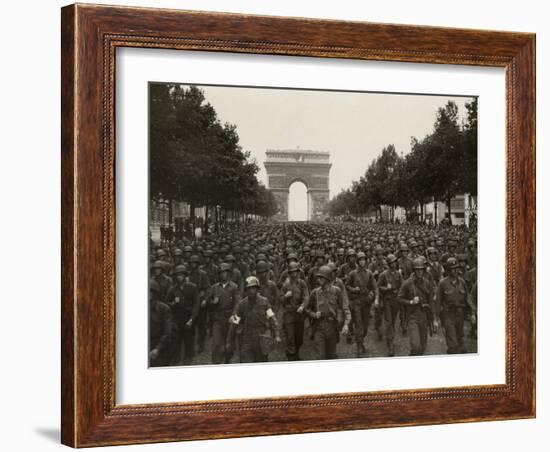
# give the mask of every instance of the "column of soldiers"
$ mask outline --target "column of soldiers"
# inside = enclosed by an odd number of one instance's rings
[[[268,361],[275,349],[284,350],[287,360],[314,359],[335,359],[343,349],[344,356],[368,357],[380,345],[367,343],[369,327],[388,356],[395,356],[398,324],[402,335],[408,337],[408,355],[429,354],[428,335],[441,334],[445,339],[448,353],[466,353],[464,335],[468,322],[470,336],[475,342],[477,327],[477,248],[475,232],[463,227],[430,228],[417,225],[325,223],[289,223],[255,225],[196,241],[176,240],[151,247],[150,273],[149,361],[151,366],[204,364],[204,354],[208,350],[210,363],[253,362]],[[311,342],[307,356],[300,354],[305,342]],[[340,338],[346,338],[338,349]],[[197,354],[203,357],[196,362]]]

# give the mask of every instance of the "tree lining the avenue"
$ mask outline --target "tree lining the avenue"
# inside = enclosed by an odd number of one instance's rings
[[[172,223],[172,201],[189,202],[191,222],[195,222],[195,208],[206,207],[204,222],[208,224],[208,212],[213,211],[216,230],[221,218],[231,218],[239,222],[246,213],[268,218],[277,212],[277,204],[273,195],[256,177],[259,168],[248,152],[241,148],[235,124],[221,123],[213,106],[206,101],[203,91],[195,86],[187,88],[177,84],[150,84],[149,108],[150,190],[150,199],[156,201],[163,200],[169,207],[169,223]]]
[[[457,195],[467,193],[477,197],[477,97],[466,104],[466,117],[460,125],[457,104],[451,101],[437,111],[432,133],[420,140],[413,137],[411,141],[411,152],[403,157],[398,154],[393,144],[384,147],[379,156],[372,161],[359,181],[353,181],[350,187],[344,189],[327,204],[327,212],[332,218],[345,215],[358,216],[374,213],[377,219],[382,217],[382,206],[388,206],[390,210],[390,220],[394,219],[395,208],[400,207],[405,209],[407,218],[425,219],[425,204],[437,201],[444,202],[447,207],[448,218],[451,219],[451,199]]]

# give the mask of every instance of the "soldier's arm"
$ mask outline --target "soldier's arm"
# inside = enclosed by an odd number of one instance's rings
[[[373,274],[371,273],[370,277],[370,281],[371,289],[374,293],[375,298],[375,302],[377,303],[379,299],[379,294],[378,285],[375,278]]]
[[[304,307],[305,311],[309,316],[314,318],[315,316],[316,309],[315,302],[314,297],[315,299],[315,288],[314,290],[310,292],[306,305]]]
[[[438,316],[440,315],[441,307],[443,302],[444,294],[444,285],[443,281],[440,281],[437,286],[436,294],[435,299],[435,311],[434,311],[437,315]]]
[[[274,311],[272,306],[268,302],[268,308],[267,306],[266,314],[268,318],[272,334],[272,336],[278,340],[280,340],[279,330],[277,318]]]
[[[388,290],[389,290],[387,286],[387,279],[385,273],[383,273],[379,276],[378,283],[378,287],[379,291],[384,292],[385,292]]]
[[[349,306],[349,302],[347,296],[346,294],[345,296],[345,291],[340,291],[339,300],[340,298],[339,303],[343,312],[344,316],[344,326],[348,326],[351,321],[351,312]]]
[[[304,281],[302,281],[301,286],[302,286],[301,303],[302,308],[305,309],[309,299],[309,291],[307,285]]]

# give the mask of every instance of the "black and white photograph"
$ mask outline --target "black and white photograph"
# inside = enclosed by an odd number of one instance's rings
[[[478,353],[477,241],[478,219],[478,97],[450,94],[369,92],[249,86],[204,85],[199,83],[150,81],[148,88],[149,183],[148,236],[149,304],[148,359],[150,367],[403,357],[427,355],[472,354]]]

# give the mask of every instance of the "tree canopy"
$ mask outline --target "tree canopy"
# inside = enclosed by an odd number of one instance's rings
[[[407,210],[417,205],[423,206],[426,202],[441,201],[446,203],[450,212],[450,199],[461,193],[468,193],[477,197],[477,97],[466,105],[467,115],[463,124],[459,124],[458,107],[452,100],[437,110],[432,133],[420,140],[413,137],[411,141],[411,152],[403,157],[399,155],[393,144],[387,145],[369,165],[359,180],[352,183],[350,188],[344,190],[329,202],[329,212],[331,216],[380,210],[382,205],[393,207],[401,206]]]
[[[221,123],[213,106],[205,100],[204,91],[194,86],[186,87],[176,84],[150,84],[150,195],[153,200],[185,201],[194,206],[218,206],[243,213],[270,216],[276,212],[276,202],[274,197],[257,179],[258,165],[240,145],[236,126],[228,123]]]

